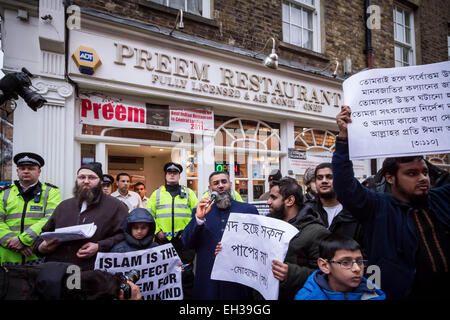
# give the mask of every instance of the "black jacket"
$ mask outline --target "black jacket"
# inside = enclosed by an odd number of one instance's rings
[[[279,292],[279,300],[293,300],[297,292],[301,289],[308,278],[317,268],[317,260],[319,255],[318,248],[319,242],[330,233],[323,225],[318,215],[313,212],[309,214],[304,214],[310,208],[304,206],[291,224],[297,228],[299,232],[290,242],[284,263],[288,264],[288,270],[287,279],[280,283]]]
[[[316,200],[305,202],[305,207],[309,208],[304,210],[304,214],[308,215],[314,212],[314,216],[318,216],[323,226],[325,226],[330,232],[335,233],[352,238],[358,242],[362,247],[363,243],[363,235],[362,226],[353,215],[349,211],[344,208],[333,220],[331,226],[329,226],[327,213],[323,207],[321,202],[318,198]]]

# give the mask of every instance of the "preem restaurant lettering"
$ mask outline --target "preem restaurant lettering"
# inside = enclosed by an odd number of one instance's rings
[[[321,88],[308,86],[301,82],[286,81],[269,76],[237,70],[231,67],[215,65],[164,53],[131,46],[114,41],[115,58],[114,63],[118,65],[131,66],[144,72],[150,72],[149,82],[155,86],[205,95],[223,97],[229,99],[257,104],[266,104],[297,111],[323,112],[325,107],[340,107],[342,98],[340,93]],[[210,75],[220,75],[214,77]]]

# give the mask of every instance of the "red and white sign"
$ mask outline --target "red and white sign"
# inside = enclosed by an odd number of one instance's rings
[[[177,131],[194,133],[203,134],[214,134],[214,119],[213,112],[208,110],[188,109],[170,109],[170,124],[169,126],[170,130]]]
[[[108,96],[101,94],[80,94],[80,123],[101,126],[118,127],[160,129],[199,134],[214,134],[214,115],[212,111],[201,109],[196,109],[188,107],[174,108],[168,106],[151,104],[140,101]]]

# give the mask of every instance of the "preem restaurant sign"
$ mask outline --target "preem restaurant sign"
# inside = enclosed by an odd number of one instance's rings
[[[102,59],[102,64],[93,76],[107,81],[134,84],[163,92],[173,92],[177,94],[183,94],[190,97],[197,96],[233,103],[240,106],[251,105],[259,107],[263,106],[273,109],[318,115],[332,118],[336,116],[342,103],[342,92],[337,85],[333,86],[314,80],[304,80],[284,71],[267,69],[260,67],[238,65],[228,58],[221,59],[191,50],[174,50],[163,46],[155,41],[120,40],[80,31],[71,31],[71,48],[75,49],[81,44],[95,48]],[[71,72],[76,74],[77,70],[71,65]]]

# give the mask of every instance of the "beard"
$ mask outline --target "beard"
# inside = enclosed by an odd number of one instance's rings
[[[278,208],[272,208],[272,212],[270,213],[272,217],[278,219],[283,220],[285,217],[285,210],[284,205],[282,205]]]
[[[73,194],[75,199],[77,203],[80,207],[85,200],[88,206],[89,205],[94,201],[94,200],[98,198],[98,197],[102,191],[102,187],[100,182],[95,186],[91,188],[87,188],[81,187],[76,182],[73,190]]]
[[[318,189],[317,194],[320,198],[322,198],[327,200],[331,199],[333,199],[337,196],[336,195],[334,191],[334,189],[331,189],[330,191],[323,193],[321,193]]]
[[[216,198],[215,202],[218,208],[223,209],[227,209],[231,206],[231,202],[233,201],[230,190],[228,190],[221,194],[219,194]]]
[[[411,194],[410,194],[399,184],[397,178],[395,181],[395,186],[398,191],[399,192],[403,194],[408,200],[409,198],[410,205],[415,208],[425,208],[429,205],[427,203],[428,195],[428,190],[423,192],[424,193],[419,195]]]

